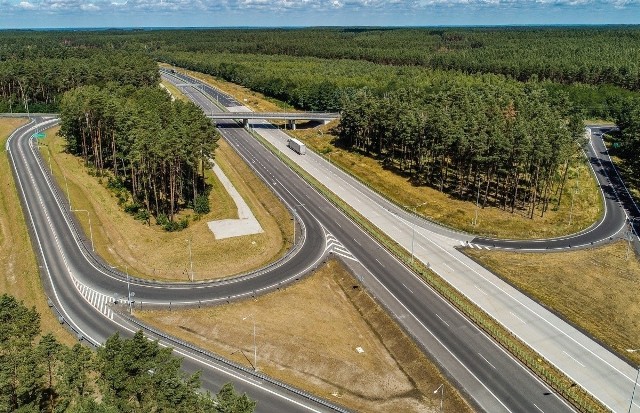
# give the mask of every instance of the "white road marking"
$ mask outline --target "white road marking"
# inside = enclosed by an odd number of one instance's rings
[[[534,403],[534,407],[536,407],[536,409],[543,413],[545,412],[541,409]]]
[[[436,313],[436,315],[443,323],[449,327],[451,326],[440,316]]]
[[[563,349],[563,353],[573,360],[578,364],[583,367],[587,367],[575,358],[569,354],[565,351]]]
[[[510,312],[513,316],[524,324],[526,324],[526,323],[522,318],[518,317],[515,313],[511,312]]]
[[[483,294],[486,295],[487,295],[489,294],[476,285],[474,285],[475,288]]]
[[[409,291],[413,294],[414,294],[412,290],[409,288],[403,283],[401,284]]]
[[[481,353],[478,353],[479,356],[488,364],[494,369],[496,369],[494,365],[487,360]]]

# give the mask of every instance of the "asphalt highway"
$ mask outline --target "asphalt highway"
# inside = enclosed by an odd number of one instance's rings
[[[78,338],[98,347],[111,335],[117,332],[126,337],[143,327],[132,322],[125,316],[119,315],[117,308],[126,311],[126,304],[113,304],[113,292],[120,292],[120,297],[126,297],[126,278],[114,276],[103,271],[89,252],[91,244],[80,238],[61,190],[53,183],[31,136],[36,131],[52,126],[57,120],[34,119],[35,121],[18,129],[7,142],[7,146],[19,193],[21,197],[32,240],[39,262],[44,285],[52,307],[62,322],[66,324],[77,334]],[[146,334],[159,340],[164,345],[173,347],[176,353],[184,358],[183,366],[186,371],[202,371],[203,386],[214,393],[225,383],[231,381],[240,392],[247,392],[251,398],[259,401],[258,412],[287,411],[304,412],[339,411],[343,410],[311,396],[244,369],[237,368],[188,345],[145,329]],[[137,289],[141,296],[157,294],[170,296],[167,290],[157,286]],[[189,289],[179,285],[171,287],[177,296],[189,297]],[[204,292],[214,290],[211,285],[201,289],[191,289],[200,292],[199,297],[214,298],[213,294]],[[306,266],[317,256],[310,250],[311,255],[304,259]],[[296,256],[282,266],[293,265]],[[264,283],[263,276],[257,276],[253,279]],[[231,284],[240,285],[247,280],[239,280]],[[220,291],[230,288],[218,286]]]
[[[355,208],[375,225],[413,254],[415,241],[415,257],[428,265],[443,278],[501,323],[510,331],[537,351],[614,411],[627,410],[636,374],[634,368],[559,317],[463,255],[456,248],[473,239],[466,234],[462,234],[419,219],[396,206],[312,152],[300,157],[286,147],[287,135],[265,122],[251,122],[251,127],[285,155],[320,181],[338,196]],[[618,212],[618,219],[597,226],[605,232],[589,231],[594,244],[618,237],[623,230],[626,211],[624,202],[614,203],[608,202],[605,216]],[[219,93],[213,89],[197,86],[198,93],[188,88],[186,93],[208,111],[214,110],[208,102],[220,101],[212,93]],[[621,183],[613,184],[607,179],[614,170],[602,175],[601,185],[610,191],[627,191]],[[609,159],[602,145],[598,150],[593,149],[591,160],[596,166]],[[599,128],[591,128],[591,145],[603,144],[598,134]],[[573,248],[581,246],[568,241],[562,248]],[[236,111],[244,108],[232,106],[225,109]],[[640,407],[634,401],[632,412]],[[539,250],[547,250],[536,244]],[[413,333],[414,329],[406,328]]]
[[[398,319],[425,350],[433,354],[447,372],[482,410],[493,412],[506,411],[572,411],[569,407],[516,361],[472,325],[302,180],[241,129],[229,124],[220,128],[225,136],[246,160],[285,199],[289,193],[291,203],[306,229],[307,235],[301,249],[316,245],[310,254],[294,253],[290,259],[257,275],[216,283],[166,285],[135,280],[131,288],[136,294],[136,303],[168,304],[229,299],[230,294],[217,292],[245,282],[270,284],[262,280],[270,273],[279,274],[281,281],[301,276],[305,269],[312,269],[322,259],[318,252],[326,250],[325,234],[330,231],[357,259],[351,263],[361,280]],[[89,241],[77,230],[62,191],[53,183],[30,137],[34,130],[24,126],[7,143],[25,210],[52,303],[69,325],[85,340],[97,345],[117,330],[126,335],[139,327],[113,311],[113,293],[126,296],[126,280],[124,275],[108,269],[89,252]],[[263,378],[232,378],[214,363],[215,359],[163,336],[162,342],[177,348],[178,352],[186,357],[185,368],[203,370],[204,384],[215,386],[233,380],[241,390],[260,401],[260,411],[303,411],[307,408],[325,410],[330,408],[309,402],[309,397],[300,397],[303,401],[298,404],[290,400],[299,394],[270,384]],[[242,292],[239,288],[236,295],[248,295],[259,292],[259,288],[249,288]],[[296,261],[298,256],[304,258],[290,272],[283,267]]]
[[[305,236],[297,248],[281,261],[257,273],[217,282],[165,284],[132,278],[131,288],[135,293],[136,306],[159,305],[196,305],[220,302],[249,296],[280,287],[301,277],[320,264],[331,251],[327,242],[327,235],[335,237],[354,257],[345,261],[363,283],[427,352],[433,355],[447,372],[483,411],[539,411],[554,412],[572,410],[516,361],[471,324],[327,201],[234,122],[221,122],[219,126],[224,137],[296,214]],[[45,284],[54,306],[66,322],[84,339],[98,345],[116,330],[126,335],[140,327],[112,310],[118,305],[110,304],[117,293],[121,301],[127,292],[125,275],[109,267],[90,252],[90,242],[78,229],[62,190],[52,181],[30,138],[33,131],[23,126],[8,143],[34,244],[40,258]],[[185,357],[185,370],[203,370],[203,386],[213,391],[230,379],[259,402],[260,411],[305,411],[309,408],[322,411],[329,408],[253,374],[216,361],[214,357],[187,345],[147,330],[148,335],[159,338]],[[184,91],[206,111],[217,111],[215,103],[230,107],[240,105],[207,86],[183,86]]]
[[[513,412],[536,411],[558,412],[571,410],[563,401],[559,399],[517,362],[469,322],[373,240],[294,173],[283,186],[278,185],[274,188],[283,188],[287,191],[302,188],[305,192],[295,197],[300,208],[308,211],[353,254],[357,262],[348,262],[368,289],[383,303],[420,345],[440,362],[449,375],[455,379],[481,409],[490,412],[509,411]],[[269,169],[276,183],[283,182],[281,177],[293,173],[247,132],[235,123],[219,123],[220,130],[226,140],[252,165],[259,165]],[[198,85],[193,87],[184,87],[182,91],[207,112],[221,110],[215,105],[222,100],[215,95],[217,91],[211,87]],[[234,101],[230,107],[238,105]]]

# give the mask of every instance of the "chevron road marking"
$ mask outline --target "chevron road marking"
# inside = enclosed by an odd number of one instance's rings
[[[358,260],[353,256],[349,250],[345,247],[336,239],[334,235],[329,232],[325,230],[325,239],[326,241],[325,252],[333,253],[342,257],[348,259],[358,262]]]
[[[92,306],[97,309],[109,319],[113,320],[113,312],[108,304],[114,303],[114,298],[110,296],[101,293],[81,283],[73,277],[73,281],[78,290],[86,301]]]
[[[461,246],[466,247],[468,247],[474,249],[481,249],[490,250],[491,248],[487,246],[480,245],[466,242],[464,241],[459,241]]]

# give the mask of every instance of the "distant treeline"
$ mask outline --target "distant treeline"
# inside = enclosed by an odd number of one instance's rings
[[[100,38],[97,33],[56,31],[50,32],[6,31],[0,33],[0,112],[57,112],[61,96],[64,92],[83,85],[92,85],[103,86],[110,82],[138,87],[156,85],[159,79],[156,63],[144,50],[122,44],[117,46],[102,41],[94,42]]]
[[[134,85],[132,72],[148,73],[144,66],[154,72],[151,58],[174,61],[184,60],[184,52],[200,56],[193,61],[203,61],[212,56],[225,55],[228,64],[232,66],[240,62],[236,57],[246,55],[280,56],[283,61],[300,62],[294,57],[317,57],[336,62],[342,60],[360,61],[395,67],[401,71],[410,67],[428,68],[462,73],[490,73],[504,75],[520,81],[542,81],[551,92],[560,89],[592,116],[609,116],[606,97],[640,89],[640,26],[604,26],[596,27],[468,28],[319,28],[295,29],[160,30],[52,31],[48,32],[8,31],[0,32],[0,106],[11,109],[28,101],[32,106],[54,101],[45,107],[54,109],[58,93],[81,84],[102,84],[109,80]],[[323,109],[330,109],[336,100],[329,97],[317,99],[311,106],[324,104]],[[273,86],[271,96],[278,96],[278,88]],[[283,87],[288,87],[287,78],[282,78]],[[326,93],[330,96],[335,90],[330,87]],[[145,79],[155,82],[154,78],[144,75]],[[365,79],[369,74],[362,71],[361,76]],[[15,64],[20,61],[31,63]]]
[[[187,51],[211,53],[228,53],[309,56],[332,59],[365,60],[380,64],[400,66],[419,66],[470,73],[489,73],[504,74],[522,82],[534,78],[562,83],[611,84],[632,90],[640,90],[640,28],[633,26],[599,27],[477,28],[413,28],[359,28],[221,30],[142,33],[140,38],[164,51]]]
[[[633,111],[640,87],[640,28],[631,26],[558,28],[457,28],[419,29],[349,28],[44,32],[2,32],[0,46],[0,111],[27,105],[58,109],[61,93],[82,85],[96,85],[103,91],[108,81],[140,88],[157,85],[158,77],[155,59],[223,78],[302,109],[342,111],[341,138],[345,145],[374,154],[414,178],[466,198],[483,185],[483,202],[510,208],[546,209],[554,197],[561,198],[567,165],[577,137],[578,118],[587,116],[621,120],[622,124],[638,115]],[[99,172],[108,168],[133,194],[132,210],[139,208],[172,219],[179,205],[195,204],[200,193],[193,165],[203,160],[180,155],[176,165],[167,165],[167,149],[154,146],[142,130],[158,132],[168,142],[182,144],[165,128],[175,120],[153,118],[140,107],[129,112],[138,114],[131,122],[126,115],[114,121],[106,116],[119,106],[145,105],[172,113],[182,120],[182,110],[118,93],[114,104],[107,95],[97,100],[71,91],[66,101],[81,100],[65,107],[76,124],[68,131],[74,150]],[[143,146],[136,153],[132,145],[107,146],[114,131]],[[632,142],[632,126],[625,126],[625,141]],[[73,104],[92,108],[90,118]],[[513,109],[516,117],[505,116]],[[393,105],[407,109],[398,112]]]
[[[336,60],[279,56],[177,52],[160,56],[162,60],[184,68],[210,74],[241,85],[288,103],[296,107],[309,110],[324,110],[337,111],[341,110],[343,97],[350,95],[365,87],[375,95],[380,96],[399,89],[413,90],[420,100],[427,100],[431,94],[447,89],[453,85],[466,84],[494,83],[504,85],[517,83],[495,75],[466,75],[455,72],[436,70],[418,67],[397,67],[376,64],[364,61]]]
[[[174,215],[186,205],[194,209],[196,213],[207,213],[209,208],[208,193],[204,175],[209,160],[213,159],[218,134],[213,125],[199,108],[190,102],[172,101],[166,91],[156,87],[134,88],[109,84],[105,89],[94,86],[84,86],[65,93],[61,103],[61,135],[67,139],[67,149],[72,153],[82,157],[86,165],[91,166],[97,176],[109,176],[109,186],[116,191],[126,188],[133,198],[130,203],[127,194],[120,192],[121,202],[127,211],[147,223],[152,213],[158,222],[168,230],[175,230],[188,222],[174,223]]]

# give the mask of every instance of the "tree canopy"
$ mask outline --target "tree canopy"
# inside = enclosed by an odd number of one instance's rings
[[[172,355],[172,349],[160,346],[157,341],[150,341],[139,331],[131,339],[123,339],[117,334],[111,337],[95,353],[78,343],[71,348],[60,344],[51,334],[41,335],[39,316],[34,308],[28,308],[11,296],[5,294],[0,296],[0,319],[3,327],[0,331],[0,412],[62,412],[85,413],[161,412],[210,413],[252,413],[256,404],[244,394],[237,394],[231,384],[224,385],[215,397],[200,391],[199,374],[187,375],[181,370],[181,360]]]
[[[168,230],[178,229],[179,224],[173,220],[176,214],[182,207],[205,203],[198,209],[206,212],[208,204],[208,190],[204,175],[207,166],[214,157],[218,133],[213,125],[196,105],[177,100],[173,101],[165,91],[157,87],[133,88],[109,84],[104,88],[93,86],[83,86],[65,93],[60,104],[61,122],[60,134],[66,138],[68,151],[82,157],[85,163],[99,176],[108,176],[110,186],[117,191],[125,210],[148,222],[151,214]],[[129,191],[119,191],[125,188]]]

